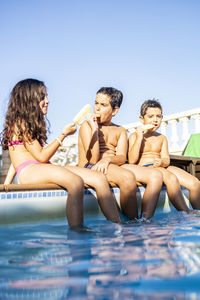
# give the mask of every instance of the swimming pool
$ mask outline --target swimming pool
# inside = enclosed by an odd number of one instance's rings
[[[149,223],[136,222],[122,225],[110,223],[101,214],[85,216],[85,224],[92,229],[92,233],[81,233],[70,231],[65,218],[39,224],[25,224],[0,227],[0,299],[83,299],[189,299],[193,300],[200,299],[200,215],[188,215],[182,212],[159,213],[158,210],[153,220]]]

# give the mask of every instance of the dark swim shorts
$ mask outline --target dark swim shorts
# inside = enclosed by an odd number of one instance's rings
[[[155,164],[152,163],[148,163],[150,164],[145,164],[141,166],[143,167],[153,166]]]
[[[90,169],[96,164],[85,163],[87,164],[83,167]]]

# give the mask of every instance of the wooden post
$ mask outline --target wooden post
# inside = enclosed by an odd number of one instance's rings
[[[7,173],[11,163],[10,159],[9,152],[8,150],[2,150],[1,161],[0,176],[0,184],[4,183],[4,181],[6,177]]]

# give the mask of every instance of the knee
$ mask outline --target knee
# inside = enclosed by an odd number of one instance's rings
[[[167,183],[171,185],[172,187],[175,186],[180,185],[180,184],[177,177],[175,177],[177,176],[171,173],[168,173],[167,178],[166,176],[167,182]]]
[[[200,191],[200,181],[195,177],[194,177],[190,185],[190,190],[193,191]]]
[[[75,175],[75,176],[71,182],[70,183],[68,189],[68,191],[72,193],[82,190],[84,190],[84,182],[81,177],[80,177],[77,175]]]
[[[97,189],[101,189],[106,186],[108,186],[108,181],[106,177],[103,173],[99,172],[96,172],[95,176],[94,174],[95,178],[95,188]]]
[[[120,176],[120,183],[119,185],[127,189],[133,189],[131,188],[136,187],[136,178],[134,174],[130,171],[126,170],[126,172],[123,172],[122,176]]]
[[[154,185],[158,186],[162,186],[163,182],[163,176],[161,172],[157,170],[152,170],[151,175],[149,180],[149,184],[150,182],[151,186]]]

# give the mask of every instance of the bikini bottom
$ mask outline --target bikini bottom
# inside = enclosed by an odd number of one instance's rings
[[[16,171],[18,178],[22,170],[23,169],[28,166],[30,165],[39,164],[44,164],[38,161],[33,160],[29,160],[27,161],[26,161],[18,166],[16,170]],[[46,163],[50,163],[49,161]]]

